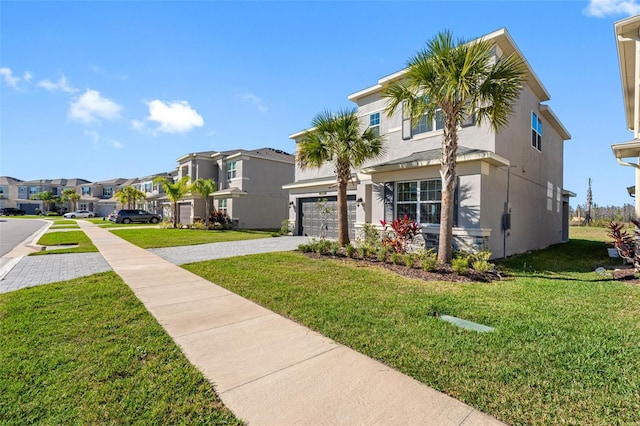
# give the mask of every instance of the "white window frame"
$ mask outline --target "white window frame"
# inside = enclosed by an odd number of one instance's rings
[[[237,161],[235,160],[227,163],[227,180],[235,179],[237,176]]]
[[[408,215],[422,225],[440,225],[440,215],[442,203],[442,197],[441,178],[416,181],[408,181],[396,182],[395,187],[394,208],[394,216],[398,218],[404,217],[405,211],[400,213],[398,206],[403,205],[408,206],[415,205],[415,215],[411,214]],[[433,215],[437,221],[429,222],[422,217],[422,206],[433,206],[436,205],[436,211]],[[410,195],[412,199],[408,200],[400,200],[400,186],[416,184],[414,188],[409,188],[413,191],[415,188],[415,193]],[[440,193],[440,198],[436,200],[428,198],[428,192],[424,194],[427,191],[434,191],[430,188],[423,188],[423,185],[427,186],[431,184],[436,184],[435,190]],[[425,199],[423,200],[423,195]]]
[[[222,211],[225,214],[227,214],[228,208],[228,199],[224,198],[218,200],[218,210]]]
[[[103,196],[106,197],[111,197],[113,194],[113,188],[111,187],[103,187]]]
[[[369,116],[369,129],[373,130],[373,131],[376,136],[380,136],[380,128],[381,116],[380,112],[374,112],[376,113],[371,113]]]
[[[441,131],[444,127],[444,116],[441,108],[438,108],[435,113],[431,122],[427,127],[427,114],[423,115],[421,119],[414,126],[413,124],[411,130],[412,132],[412,136],[419,135],[436,131]],[[424,130],[417,131],[423,126],[424,126]]]
[[[531,146],[538,151],[542,152],[542,145],[541,147],[543,129],[542,122],[538,114],[537,115],[535,111],[531,111]]]

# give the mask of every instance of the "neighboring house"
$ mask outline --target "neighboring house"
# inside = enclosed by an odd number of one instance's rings
[[[155,178],[160,177],[172,179],[175,174],[165,173],[160,173],[154,175],[138,178],[135,183],[131,185],[145,194],[146,196],[145,200],[141,200],[136,203],[136,208],[142,209],[152,213],[158,214],[163,216],[163,204],[166,204],[166,196],[162,187],[162,185],[153,182]]]
[[[550,100],[550,95],[526,61],[527,73],[521,95],[506,126],[496,134],[486,123],[480,128],[472,119],[464,123],[459,131],[459,145],[457,163],[458,184],[455,196],[454,229],[454,248],[478,249],[489,248],[495,258],[545,247],[568,240],[569,207],[568,198],[574,194],[563,189],[563,143],[571,136],[545,102]],[[415,219],[422,225],[426,245],[436,247],[438,242],[441,200],[440,162],[443,124],[439,115],[430,123],[423,119],[416,123],[403,116],[401,107],[389,118],[384,112],[387,102],[382,96],[383,87],[391,81],[402,79],[406,69],[378,80],[377,84],[350,95],[348,99],[356,103],[363,125],[375,128],[386,138],[387,155],[353,172],[353,178],[348,188],[349,235],[354,238],[364,223],[379,225],[380,220],[391,221],[406,214]],[[295,182],[284,186],[290,193],[289,219],[296,235],[337,237],[336,204],[336,180],[332,165],[328,164],[320,169],[295,169]],[[516,54],[525,59],[505,28],[483,37],[494,42],[496,55]],[[293,140],[300,141],[305,131],[290,135]]]
[[[17,208],[24,209],[27,214],[36,214],[40,211],[46,210],[41,200],[32,199],[32,197],[42,192],[48,191],[55,197],[60,197],[65,189],[76,188],[80,185],[88,183],[88,181],[83,179],[61,179],[44,179],[28,181],[20,181],[12,186],[17,188],[17,194],[15,198],[11,198]],[[10,190],[11,194],[16,190]]]
[[[633,132],[635,138],[630,141],[611,145],[613,152],[619,164],[635,168],[635,187],[628,188],[630,195],[635,196],[635,217],[640,219],[640,15],[636,15],[615,23],[614,27],[619,60],[626,123],[629,130]]]
[[[105,217],[118,208],[117,202],[113,195],[122,187],[135,185],[137,179],[114,178],[110,180],[88,183],[80,185],[78,191],[81,197],[77,203],[78,210],[88,210],[94,212],[99,217]]]
[[[18,190],[19,184],[23,182],[22,180],[11,177],[5,176],[0,176],[0,208],[11,207],[16,208],[20,208],[17,203],[18,195]]]
[[[212,179],[217,185],[218,190],[212,194],[213,200],[212,208],[223,211],[241,228],[259,229],[280,228],[281,224],[287,217],[288,192],[281,187],[286,183],[291,182],[294,176],[294,156],[268,147],[254,150],[233,150],[221,152],[208,151],[188,154],[178,158],[176,181],[188,175],[191,182],[199,178]],[[196,194],[191,194],[179,201],[179,223],[190,224],[197,220],[204,220],[206,214],[204,200]]]

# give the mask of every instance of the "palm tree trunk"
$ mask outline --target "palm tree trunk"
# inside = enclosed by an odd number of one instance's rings
[[[173,227],[175,228],[177,227],[178,213],[178,207],[177,202],[173,202]]]
[[[350,242],[349,238],[348,225],[347,194],[347,182],[342,179],[338,182],[337,197],[338,235],[338,244],[341,246],[346,246]]]
[[[442,184],[442,198],[438,257],[438,263],[445,264],[450,264],[452,260],[454,211],[454,196],[456,177],[457,137],[457,125],[454,114],[449,114],[445,113],[445,119],[444,132],[442,146],[441,174]]]

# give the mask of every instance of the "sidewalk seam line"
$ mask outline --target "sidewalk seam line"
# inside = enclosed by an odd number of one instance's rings
[[[345,346],[336,342],[332,341],[336,346],[327,350],[317,354],[281,368],[268,373],[262,376],[256,378],[235,386],[224,391],[219,393],[220,396],[234,390],[249,384],[265,378],[275,374],[286,370],[290,368],[301,364],[318,357],[340,348],[344,348]]]

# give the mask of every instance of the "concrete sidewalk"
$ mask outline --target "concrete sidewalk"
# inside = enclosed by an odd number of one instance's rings
[[[80,226],[98,248],[107,262],[122,278],[188,357],[211,381],[225,404],[240,418],[252,425],[348,425],[359,424],[408,425],[497,425],[502,423],[454,399],[436,391],[386,366],[230,292],[171,263],[148,251],[131,244],[89,222],[79,221]]]

